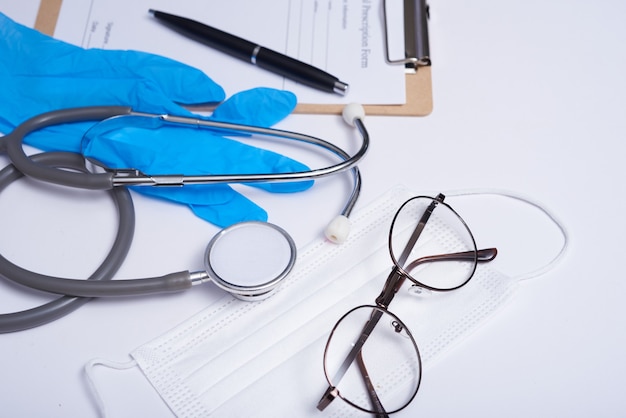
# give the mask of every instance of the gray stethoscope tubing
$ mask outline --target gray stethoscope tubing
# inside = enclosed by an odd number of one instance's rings
[[[357,128],[363,139],[360,149],[352,156],[330,142],[314,137],[298,133],[280,130],[167,115],[158,115],[135,112],[130,107],[108,106],[79,108],[54,111],[33,117],[22,124],[4,138],[7,155],[15,167],[27,176],[46,182],[72,187],[95,190],[107,190],[117,186],[178,186],[190,184],[248,183],[261,182],[286,182],[316,179],[352,169],[354,174],[354,182],[353,191],[341,214],[348,216],[353,207],[360,191],[360,175],[356,165],[365,155],[369,146],[369,136],[362,120],[364,116],[361,105],[347,105],[344,114],[346,122]],[[134,169],[110,170],[103,173],[87,173],[66,171],[38,164],[27,156],[23,148],[23,138],[31,132],[50,126],[65,123],[108,119],[116,116],[139,116],[159,118],[167,122],[233,131],[270,136],[299,141],[319,146],[341,157],[341,162],[327,167],[300,172],[227,175],[201,175],[195,176],[146,174]]]
[[[12,163],[0,172],[0,192],[9,184],[25,175],[47,182],[73,187],[95,190],[108,190],[116,203],[119,219],[119,229],[114,245],[104,262],[88,280],[76,280],[43,275],[26,270],[12,263],[0,255],[0,275],[24,286],[65,296],[43,305],[26,311],[0,315],[0,332],[9,332],[31,328],[54,320],[74,310],[93,297],[127,296],[180,291],[207,281],[213,281],[220,287],[238,296],[252,300],[263,297],[274,289],[291,268],[295,259],[295,244],[285,232],[292,252],[290,263],[279,276],[266,284],[238,289],[237,285],[217,280],[206,272],[194,272],[184,271],[153,278],[109,281],[122,263],[130,247],[134,228],[134,210],[131,197],[126,188],[115,186],[148,184],[155,185],[165,183],[154,182],[155,177],[132,170],[124,170],[120,182],[119,171],[92,174],[86,167],[86,161],[82,155],[71,153],[44,153],[27,157],[22,146],[23,137],[33,131],[56,124],[105,119],[125,115],[146,115],[135,113],[128,107],[110,107],[106,106],[56,111],[37,116],[20,125],[12,133],[0,139],[0,151],[6,152]],[[360,174],[356,165],[368,149],[369,138],[362,121],[363,114],[353,108],[344,114],[344,119],[359,130],[363,138],[361,149],[352,157],[340,148],[326,141],[305,135],[276,130],[171,117],[173,122],[194,123],[204,126],[258,133],[306,142],[321,146],[342,158],[343,162],[326,168],[296,173],[223,176],[174,176],[184,184],[271,181],[296,181],[321,177],[351,169],[354,179],[354,187],[349,199],[342,212],[342,216],[348,216],[358,197],[361,183]],[[171,182],[172,175],[162,176],[169,179],[165,184],[178,184]],[[157,115],[147,115],[152,117],[169,118]]]
[[[115,204],[118,215],[118,230],[113,244],[107,256],[96,270],[87,280],[91,281],[110,280],[122,264],[131,246],[134,233],[135,221],[135,215],[133,203],[129,191],[125,188],[116,188],[108,191]],[[91,298],[68,296],[62,296],[47,303],[24,311],[5,314],[0,314],[0,333],[14,332],[36,327],[53,321],[67,315],[91,300]],[[58,152],[60,153],[44,153],[32,156],[34,161],[41,164],[86,172],[85,161],[81,155],[72,153]],[[33,279],[56,280],[57,278],[43,276],[23,269],[9,261],[0,254],[0,275],[12,281],[23,284],[19,279],[24,278],[28,281]],[[11,164],[0,171],[0,192],[5,189],[8,185],[25,176]]]

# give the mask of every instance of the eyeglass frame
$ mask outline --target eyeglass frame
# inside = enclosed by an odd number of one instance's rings
[[[394,265],[386,280],[380,295],[375,299],[375,305],[362,305],[352,308],[339,319],[331,331],[324,350],[324,372],[329,385],[326,391],[318,403],[317,409],[322,411],[334,400],[338,397],[357,409],[369,413],[374,413],[378,417],[383,417],[400,411],[408,406],[416,396],[421,384],[421,356],[418,346],[409,329],[400,318],[387,308],[407,278],[416,286],[433,291],[446,292],[458,289],[466,285],[473,277],[478,264],[492,261],[497,255],[497,248],[489,248],[478,250],[473,234],[461,216],[449,205],[444,201],[445,195],[440,193],[436,197],[424,196],[415,196],[408,199],[397,210],[392,221],[388,239],[391,258]],[[385,313],[391,316],[398,327],[405,331],[410,338],[417,356],[417,364],[420,371],[415,390],[403,406],[393,411],[385,411],[371,382],[362,359],[361,350],[367,339]],[[367,391],[375,410],[368,410],[341,396],[337,387],[331,382],[326,366],[326,359],[331,340],[339,324],[350,314],[361,308],[370,308],[380,313],[379,315],[373,313],[361,332],[359,340],[355,343],[333,379],[339,382],[343,377],[352,363],[356,360],[367,387]],[[422,257],[415,260],[405,267],[399,267],[405,263],[435,208],[439,204],[444,205],[459,219],[469,234],[474,251],[444,254]],[[458,285],[448,288],[439,288],[420,282],[412,277],[409,272],[418,265],[423,263],[450,260],[454,259],[473,261],[472,271],[464,281]],[[397,219],[403,208],[412,201],[422,198],[433,200],[421,217],[399,258],[396,258],[392,249],[392,241],[394,226]]]

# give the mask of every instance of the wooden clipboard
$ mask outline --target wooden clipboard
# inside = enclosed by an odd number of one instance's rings
[[[364,105],[366,114],[371,115],[404,116],[427,116],[432,112],[433,106],[432,91],[431,66],[420,67],[415,73],[406,74],[406,103],[398,105]],[[345,106],[341,104],[299,104],[296,108],[295,113],[322,114],[340,114]]]
[[[406,73],[406,103],[398,105],[368,105],[364,106],[367,114],[373,115],[420,116],[425,116],[431,113],[433,108],[431,66],[421,66],[415,73]],[[41,0],[35,23],[35,28],[45,34],[53,36],[61,8],[62,0]],[[339,104],[298,104],[294,113],[311,114],[340,114],[345,105]]]

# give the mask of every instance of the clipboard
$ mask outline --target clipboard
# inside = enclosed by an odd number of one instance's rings
[[[428,6],[425,0],[402,0],[404,4],[405,50],[405,58],[400,60],[393,60],[387,55],[386,59],[389,65],[405,65],[406,73],[406,103],[395,105],[364,105],[366,113],[372,115],[397,116],[427,116],[432,112],[433,106],[431,66],[428,44]],[[63,0],[41,0],[34,26],[39,31],[48,35],[53,36]],[[310,104],[302,103],[297,105],[294,113],[307,114],[341,114],[344,104]],[[382,5],[384,11],[387,5]]]
[[[383,15],[386,50],[386,60],[389,65],[404,65],[406,70],[405,80],[406,98],[406,103],[399,105],[364,105],[366,114],[374,115],[399,116],[428,116],[433,110],[431,63],[428,32],[429,7],[426,0],[401,0],[403,4],[404,28],[404,57],[400,59],[391,59],[389,52],[387,5],[387,0],[383,0]],[[345,105],[325,105],[299,104],[296,109],[297,113],[340,113]]]

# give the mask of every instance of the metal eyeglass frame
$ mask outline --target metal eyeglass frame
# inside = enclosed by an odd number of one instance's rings
[[[375,305],[363,305],[355,307],[342,316],[333,328],[327,342],[324,353],[324,372],[329,385],[326,391],[318,403],[317,407],[321,412],[338,396],[352,406],[364,412],[373,413],[378,417],[385,417],[389,414],[397,412],[409,405],[418,392],[421,380],[421,359],[418,347],[410,331],[398,317],[387,309],[389,305],[407,278],[421,288],[437,291],[449,291],[457,289],[468,283],[472,278],[478,263],[491,262],[497,255],[497,248],[477,249],[474,238],[465,221],[444,201],[445,197],[442,193],[436,197],[420,196],[412,197],[402,204],[393,218],[389,235],[389,246],[394,265],[388,276],[381,292],[375,301]],[[361,349],[380,320],[385,313],[389,315],[398,331],[403,330],[409,336],[417,354],[418,366],[420,373],[415,389],[404,406],[392,411],[386,411],[380,401],[373,384],[370,379],[362,357]],[[444,205],[457,216],[469,234],[474,250],[422,257],[412,261],[407,266],[403,267],[433,212],[438,205]],[[359,337],[331,380],[326,365],[326,359],[330,343],[337,328],[344,318],[359,308],[369,308],[373,310],[371,316],[364,326]],[[453,260],[473,262],[473,267],[466,280],[456,286],[449,288],[438,288],[422,283],[411,277],[409,272],[421,264],[442,261],[455,261]],[[396,260],[392,248],[392,237],[395,223],[402,209],[410,202],[419,198],[425,198],[433,200],[422,215],[400,256]],[[368,410],[343,397],[336,386],[355,360],[366,386],[369,398],[375,410]]]

